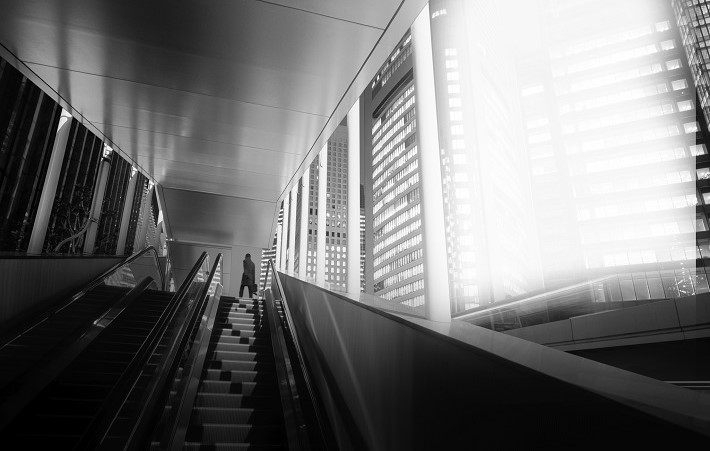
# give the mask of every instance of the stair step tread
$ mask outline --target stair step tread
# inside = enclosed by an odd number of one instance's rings
[[[215,424],[209,424],[194,425],[189,427],[186,436],[186,441],[193,442],[199,441],[203,444],[222,443],[241,443],[260,444],[279,445],[284,443],[284,432],[281,426],[268,426],[237,425]]]

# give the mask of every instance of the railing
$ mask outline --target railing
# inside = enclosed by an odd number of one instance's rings
[[[474,445],[482,448],[573,447],[583,443],[585,447],[602,446],[612,440],[619,445],[636,446],[678,441],[687,444],[710,441],[710,398],[666,383],[503,334],[455,321],[444,323],[387,312],[340,293],[332,292],[278,272],[278,284],[283,292],[314,383],[340,449],[467,449]],[[622,433],[632,423],[638,434]]]
[[[143,342],[141,346],[121,375],[118,381],[102,404],[96,416],[85,432],[79,444],[76,449],[94,449],[101,446],[113,423],[119,415],[132,390],[139,378],[140,373],[144,370],[149,358],[155,353],[169,326],[173,324],[180,311],[187,311],[190,319],[194,321],[195,311],[199,310],[200,301],[206,297],[214,270],[206,276],[205,272],[209,267],[209,262],[207,254],[203,253],[193,267],[189,276],[185,280]],[[175,335],[176,339],[182,339],[185,334],[189,335],[190,327],[184,321],[180,321],[181,333]],[[160,377],[160,372],[152,379],[156,382]],[[167,363],[169,356],[162,360]]]
[[[287,438],[290,450],[307,450],[312,448],[312,442],[320,442],[324,447],[328,448],[332,446],[332,441],[329,437],[326,417],[321,409],[315,388],[311,380],[298,337],[293,325],[293,320],[278,274],[275,270],[273,261],[269,260],[267,267],[267,276],[270,267],[273,272],[271,282],[271,291],[264,287],[265,297],[265,305],[269,322],[272,344],[274,352]],[[300,375],[306,397],[300,396],[296,378],[296,374]],[[275,303],[275,299],[280,300],[284,315],[279,315]],[[298,367],[296,372],[292,363],[292,358]],[[290,341],[292,352],[288,349],[287,340]],[[307,418],[307,412],[311,413],[309,422]]]
[[[164,449],[177,450],[183,449],[187,432],[189,425],[206,359],[222,292],[222,284],[215,282],[215,276],[221,276],[222,253],[219,253],[212,271],[207,281],[207,290],[199,299],[194,311],[199,314],[191,317],[190,321],[194,326],[188,330],[198,327],[193,340],[187,349],[187,341],[189,334],[182,337],[185,342],[182,346],[183,351],[182,368],[180,382],[177,387],[171,387],[171,381],[167,381],[167,390],[174,388],[177,394],[172,400],[168,417],[164,419],[163,434],[160,438],[160,447]]]
[[[221,294],[221,284],[212,284],[216,273],[221,273],[222,254],[218,255],[214,265],[210,271],[206,251],[186,279],[181,288],[185,293],[182,301],[177,305],[179,309],[172,314],[169,326],[161,338],[167,343],[166,350],[146,389],[142,391],[138,403],[141,407],[134,419],[133,426],[125,442],[124,449],[147,449],[152,435],[163,415],[163,411],[168,402],[171,389],[179,367],[188,362],[191,368],[197,368],[194,362],[190,363],[184,358],[186,353],[195,349],[195,344],[190,344],[191,336],[204,311],[211,311],[218,302]],[[183,416],[186,409],[171,409],[171,418],[163,420],[163,427],[169,429],[177,424],[176,411],[183,410]],[[163,436],[165,443],[171,440],[171,436]],[[181,379],[186,382],[193,379],[186,379],[186,372]],[[177,398],[182,402],[183,394]],[[208,295],[211,302],[207,305]],[[209,342],[209,333],[206,340]],[[182,371],[187,371],[185,366]]]
[[[60,374],[117,316],[145,290],[151,288],[158,289],[162,284],[162,274],[157,263],[157,254],[153,246],[133,255],[96,278],[61,306],[47,312],[18,335],[3,345],[0,349],[11,345],[20,338],[54,317],[97,287],[106,286],[131,288],[126,293],[113,301],[100,316],[87,319],[85,324],[79,324],[63,336],[57,336],[52,346],[44,351],[47,357],[34,362],[20,369],[14,369],[17,373],[11,382],[5,385],[0,394],[4,401],[0,422],[0,430],[33,399],[34,395],[38,393]],[[155,262],[155,266],[150,265],[151,260]]]
[[[133,288],[142,280],[149,275],[154,281],[153,288],[164,289],[164,277],[159,265],[157,251],[152,245],[127,258],[123,261],[115,265],[85,285],[65,302],[46,311],[22,329],[22,331],[4,343],[0,344],[0,349],[11,344],[21,336],[43,323],[48,319],[56,315],[86,295],[89,291],[101,286],[112,286]]]
[[[497,331],[503,331],[563,320],[579,316],[630,307],[648,303],[689,296],[708,292],[707,275],[703,267],[690,269],[655,271],[651,273],[641,273],[613,275],[558,288],[530,293],[453,314],[452,318]]]

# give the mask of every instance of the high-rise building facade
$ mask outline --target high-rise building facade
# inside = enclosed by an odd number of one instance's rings
[[[519,72],[532,179],[536,223],[538,228],[544,278],[547,285],[570,284],[596,275],[621,274],[618,286],[608,287],[604,300],[652,299],[671,285],[682,291],[689,283],[696,257],[696,235],[707,231],[707,219],[696,211],[699,201],[695,185],[702,175],[696,165],[707,153],[707,124],[699,109],[691,71],[669,1],[599,1],[589,2],[550,1],[542,11],[543,43],[539,54],[520,63]]]
[[[270,287],[271,283],[272,273],[267,266],[270,259],[276,264],[278,245],[278,237],[279,233],[278,230],[283,227],[283,205],[279,211],[277,221],[277,232],[275,232],[272,242],[272,246],[267,248],[263,248],[261,253],[259,289],[262,289],[265,285]]]
[[[706,0],[672,0],[672,4],[683,47],[684,47],[690,70],[691,70],[697,91],[698,100],[704,114],[706,122],[710,123],[710,3]]]
[[[541,286],[535,227],[528,218],[532,215],[529,171],[523,136],[520,132],[521,115],[519,98],[516,90],[515,61],[509,42],[504,33],[505,19],[500,5],[489,2],[472,2],[464,0],[434,0],[430,2],[431,33],[441,165],[443,208],[446,231],[448,281],[452,312],[457,312],[522,294]]]
[[[318,192],[320,168],[320,158],[315,159],[309,167],[308,200],[308,213],[307,258],[306,279],[312,281],[316,280],[317,254],[316,250],[318,233],[318,215],[325,213],[326,217],[326,229],[320,233],[325,233],[325,284],[332,289],[341,290],[346,290],[347,272],[346,258],[347,250],[347,176],[348,133],[346,123],[342,123],[336,129],[327,142],[326,195],[326,211],[321,213],[318,209]]]
[[[363,95],[365,99],[365,144],[363,164],[366,168],[366,183],[372,188],[366,192],[366,227],[371,224],[372,232],[368,258],[372,258],[373,274],[371,280],[373,293],[377,296],[413,307],[421,306],[424,302],[423,258],[421,208],[419,183],[420,175],[418,150],[415,131],[417,127],[412,56],[413,49],[411,35],[407,33],[389,57]]]

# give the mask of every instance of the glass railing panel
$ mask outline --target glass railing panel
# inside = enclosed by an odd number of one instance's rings
[[[504,300],[454,315],[456,319],[498,331],[502,331],[573,318],[579,316],[631,307],[643,304],[687,297],[709,292],[707,271],[703,266],[689,270],[666,270],[651,272],[614,275],[551,290]]]
[[[417,305],[409,305],[405,302],[396,302],[376,296],[357,291],[353,292],[346,290],[342,285],[330,282],[316,283],[311,277],[307,282],[320,288],[357,302],[389,312],[402,314],[419,317],[425,317],[425,308],[423,304]],[[279,270],[280,273],[299,279],[298,275],[292,272],[288,272]],[[271,287],[276,293],[276,288],[274,278],[270,277]]]

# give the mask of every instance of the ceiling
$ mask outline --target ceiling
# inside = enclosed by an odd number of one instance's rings
[[[425,4],[427,0],[184,0],[180,1],[50,0],[0,0],[0,52],[64,105],[162,186],[172,239],[262,247],[269,244],[277,202],[317,153]],[[199,214],[190,214],[199,203]]]

